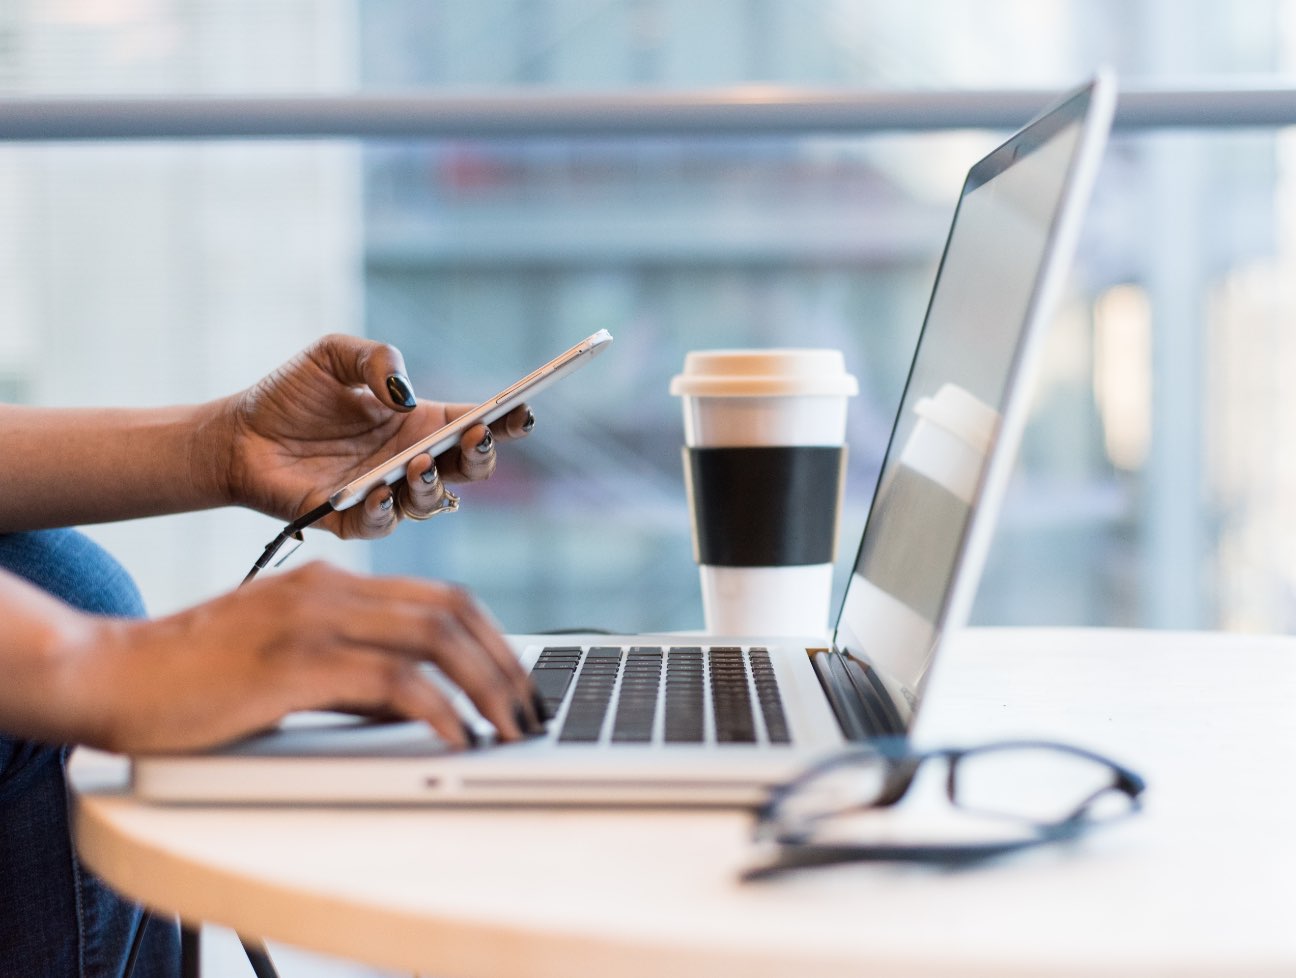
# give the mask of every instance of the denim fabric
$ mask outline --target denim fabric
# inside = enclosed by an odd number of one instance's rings
[[[0,977],[37,976],[52,978],[118,978],[123,972],[129,949],[142,918],[140,909],[114,893],[80,863],[71,839],[65,768],[69,748],[23,741],[0,733]],[[85,536],[71,529],[0,535],[0,568],[23,577],[74,606],[93,613],[127,617],[143,617],[145,609],[135,584],[115,560]],[[133,974],[139,978],[160,978],[179,974],[179,939],[174,921],[152,918]]]

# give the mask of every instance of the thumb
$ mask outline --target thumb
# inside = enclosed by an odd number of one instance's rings
[[[364,385],[369,388],[380,401],[398,411],[407,412],[417,407],[417,401],[410,382],[402,354],[392,345],[343,334],[332,334],[319,341],[313,352],[316,358],[335,379],[348,386]]]

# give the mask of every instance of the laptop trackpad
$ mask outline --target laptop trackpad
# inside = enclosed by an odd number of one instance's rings
[[[219,753],[240,756],[335,756],[354,757],[433,756],[447,753],[447,746],[425,722],[404,720],[378,721],[332,712],[304,712],[289,716],[276,728],[224,747]]]

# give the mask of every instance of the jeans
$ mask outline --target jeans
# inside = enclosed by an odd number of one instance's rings
[[[81,863],[72,841],[66,780],[67,747],[26,741],[0,733],[0,977],[37,976],[52,978],[120,978],[143,916],[140,908],[116,894]],[[123,567],[87,537],[71,529],[0,535],[0,566],[88,613],[138,618],[145,614],[140,594]],[[160,978],[179,974],[179,936],[174,922],[154,917],[148,924],[133,974],[139,978]]]

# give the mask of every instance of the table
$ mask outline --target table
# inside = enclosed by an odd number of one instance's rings
[[[1144,774],[1150,782],[1143,814],[1067,847],[1037,850],[972,870],[953,871],[907,866],[843,866],[745,886],[736,877],[750,859],[748,817],[738,812],[167,808],[139,805],[125,792],[123,765],[73,764],[78,846],[87,862],[123,893],[169,913],[389,968],[454,976],[618,976],[881,976],[1296,975],[1296,847],[1291,838],[1296,807],[1296,639],[1223,634],[1094,630],[970,629],[954,637],[938,666],[917,736],[924,745],[1024,735],[1064,739],[1105,751]]]

